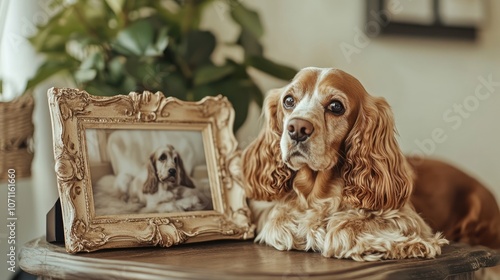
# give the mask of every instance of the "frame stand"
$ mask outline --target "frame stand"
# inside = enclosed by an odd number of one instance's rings
[[[64,244],[64,231],[61,208],[60,199],[58,198],[53,207],[49,211],[46,216],[46,241],[50,243],[60,243]]]

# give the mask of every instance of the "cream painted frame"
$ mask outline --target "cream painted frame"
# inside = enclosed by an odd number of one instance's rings
[[[251,213],[246,201],[241,172],[240,155],[232,129],[234,118],[234,111],[227,98],[221,96],[205,98],[198,102],[187,102],[171,97],[165,97],[161,92],[153,93],[145,91],[141,94],[132,91],[129,95],[118,95],[111,97],[93,96],[82,90],[66,88],[51,88],[48,92],[49,104],[51,115],[54,146],[55,168],[63,218],[65,246],[68,253],[87,252],[109,248],[152,246],[168,247],[176,244],[221,239],[249,239],[254,237],[255,226],[251,223]],[[208,168],[214,210],[173,213],[133,214],[96,217],[93,202],[91,176],[86,149],[85,128],[110,129],[181,129],[200,130],[202,134]]]

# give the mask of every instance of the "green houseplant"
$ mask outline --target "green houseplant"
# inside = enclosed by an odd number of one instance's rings
[[[252,67],[280,79],[290,80],[296,72],[292,68],[275,63],[264,56],[263,48],[259,41],[263,34],[263,29],[258,14],[237,1],[225,0],[168,0],[161,1],[151,0],[108,0],[104,1],[90,0],[79,0],[70,5],[60,0],[51,0],[51,6],[65,6],[43,26],[39,27],[37,34],[30,40],[37,51],[45,56],[45,61],[39,68],[36,74],[28,83],[27,87],[32,88],[52,75],[64,73],[73,79],[77,86],[93,94],[102,95],[123,94],[131,91],[158,90],[184,100],[198,100],[205,96],[221,94],[226,95],[236,109],[235,131],[243,124],[247,116],[249,104],[253,101],[262,104],[263,94],[248,73],[248,69]],[[200,24],[205,8],[223,4],[227,6],[227,16],[240,26],[241,30],[236,42],[218,42],[212,31],[200,29]],[[223,64],[216,65],[211,56],[217,44],[230,44],[243,48],[245,58],[240,62],[227,58]]]

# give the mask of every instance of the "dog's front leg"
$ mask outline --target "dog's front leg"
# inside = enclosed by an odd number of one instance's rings
[[[286,204],[282,204],[278,203],[267,213],[267,217],[260,217],[261,219],[265,219],[265,221],[262,228],[255,239],[256,242],[267,244],[279,250],[289,250],[293,249],[304,250],[305,238],[297,236],[298,225],[294,213],[295,211]]]

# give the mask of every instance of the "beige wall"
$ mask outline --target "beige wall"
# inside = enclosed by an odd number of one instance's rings
[[[340,68],[356,76],[371,94],[385,97],[392,106],[400,135],[400,144],[406,153],[421,152],[450,161],[476,176],[493,190],[500,201],[500,85],[493,87],[489,97],[485,86],[479,90],[480,98],[474,96],[476,88],[481,84],[479,76],[500,83],[500,1],[491,1],[488,21],[475,42],[466,41],[399,37],[374,38],[350,57],[346,57],[341,50],[341,43],[356,46],[357,30],[364,27],[364,1],[296,0],[253,0],[243,2],[259,12],[266,31],[263,41],[266,53],[271,58],[300,68],[310,66]],[[210,17],[203,23],[208,27],[216,27],[220,38],[230,41],[238,34],[224,6],[217,5],[210,11]],[[258,129],[256,112],[248,121],[238,137],[243,144],[254,138]],[[281,85],[279,81],[259,77],[259,83],[264,90]],[[465,113],[462,117],[453,107],[465,102],[468,107],[464,107]],[[442,134],[436,141],[431,140],[432,133]],[[417,142],[426,143],[424,148],[419,148]],[[238,58],[238,51],[233,54]]]

